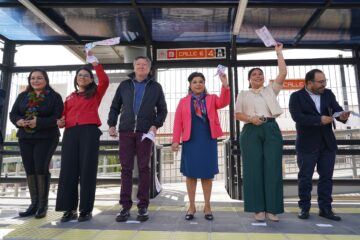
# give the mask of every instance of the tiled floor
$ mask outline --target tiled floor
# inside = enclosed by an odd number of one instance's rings
[[[76,221],[60,224],[59,219],[63,213],[53,212],[53,199],[50,203],[51,207],[46,218],[41,219],[27,218],[17,218],[18,208],[25,208],[27,199],[0,199],[0,239],[95,239],[108,240],[112,239],[135,240],[183,240],[187,239],[194,240],[218,240],[267,239],[316,240],[320,239],[335,240],[340,240],[360,239],[360,199],[355,199],[351,201],[336,201],[333,209],[344,219],[338,223],[319,217],[316,208],[312,208],[311,217],[307,220],[301,220],[296,217],[298,209],[295,201],[286,203],[285,213],[280,215],[280,222],[267,222],[259,224],[254,221],[252,213],[243,213],[243,202],[230,199],[223,189],[222,184],[215,183],[213,194],[213,205],[214,221],[208,221],[204,219],[202,211],[203,205],[200,201],[197,205],[197,212],[193,221],[185,221],[184,216],[187,205],[187,198],[183,185],[166,185],[158,197],[152,200],[149,209],[151,218],[146,222],[142,223],[136,222],[136,207],[132,208],[130,221],[123,223],[115,222],[115,217],[120,208],[116,199],[97,201],[93,219],[87,222],[80,223]],[[200,188],[196,199],[202,200]]]

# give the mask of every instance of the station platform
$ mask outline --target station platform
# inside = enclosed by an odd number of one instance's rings
[[[84,239],[119,240],[241,240],[249,239],[292,240],[350,240],[360,239],[360,194],[356,193],[334,197],[334,211],[342,217],[342,221],[338,222],[328,220],[318,216],[317,202],[313,202],[310,219],[306,220],[297,219],[297,198],[285,198],[285,213],[280,215],[280,222],[266,221],[260,224],[254,220],[253,214],[243,212],[243,201],[230,199],[224,188],[223,181],[214,182],[212,198],[212,209],[214,216],[214,221],[204,220],[202,190],[199,181],[196,199],[198,200],[195,218],[190,221],[184,219],[185,213],[188,206],[188,201],[184,183],[178,184],[165,184],[162,191],[156,198],[152,199],[149,207],[150,219],[145,222],[136,222],[137,208],[133,206],[129,220],[123,223],[116,222],[115,218],[120,208],[118,203],[119,187],[115,187],[97,191],[97,198],[91,221],[80,223],[76,221],[65,223],[59,223],[62,213],[54,211],[55,194],[50,195],[50,202],[48,214],[44,219],[26,218],[17,218],[18,211],[26,208],[29,202],[29,198],[21,198],[1,197],[0,202],[0,239],[55,239],[62,240],[73,239],[80,240]]]

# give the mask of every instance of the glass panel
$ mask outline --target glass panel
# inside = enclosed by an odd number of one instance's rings
[[[229,23],[232,18],[233,10],[226,8],[169,8],[164,8],[160,9],[153,9],[151,15],[148,12],[146,22],[152,22],[152,33],[154,41],[191,41],[198,42],[196,41],[215,42],[228,42],[231,40],[230,27]]]
[[[262,43],[256,34],[255,30],[260,28],[266,26],[271,33],[275,40],[282,42],[288,42],[293,40],[303,26],[308,20],[313,13],[315,9],[308,9],[272,8],[250,8],[246,10],[243,22],[241,28],[240,33],[237,38],[237,43]]]
[[[119,36],[121,37],[121,42],[126,42],[141,41],[144,39],[142,28],[135,12],[132,8],[121,9],[119,8],[57,8],[56,11],[65,19],[65,23],[73,29],[79,35],[85,36],[109,38]]]
[[[44,22],[33,14],[32,12],[26,9],[21,7],[17,8],[10,8],[0,8],[0,34],[6,37],[11,40],[45,40],[54,39],[54,37],[59,37],[64,35],[58,33],[51,28]]]
[[[360,11],[357,9],[353,10],[347,9],[328,9],[324,13],[316,23],[305,36],[303,39],[305,41],[331,41],[333,42],[357,40],[358,41],[360,34],[359,29],[360,25],[359,21],[360,17]]]

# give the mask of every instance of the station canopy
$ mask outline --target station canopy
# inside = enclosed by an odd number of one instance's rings
[[[0,38],[4,41],[12,41],[18,44],[50,44],[65,45],[80,54],[82,46],[86,43],[115,37],[121,37],[120,44],[110,49],[115,57],[121,58],[122,48],[127,46],[160,48],[164,46],[181,47],[220,45],[228,46],[236,39],[236,47],[264,47],[254,30],[264,26],[268,28],[276,40],[282,42],[288,47],[310,48],[355,49],[360,47],[360,0],[354,0],[242,0],[225,1],[209,0],[198,1],[158,0],[113,0],[61,1],[51,0],[47,1],[37,0],[0,0]]]

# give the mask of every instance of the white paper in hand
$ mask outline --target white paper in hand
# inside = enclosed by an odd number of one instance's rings
[[[226,67],[222,65],[219,64],[217,67],[217,71],[215,75],[215,76],[220,75],[220,76],[224,74],[225,74]]]
[[[141,140],[142,141],[146,138],[147,138],[154,142],[155,144],[155,135],[153,131],[149,131],[148,133],[144,133]]]
[[[114,37],[116,38],[105,39],[105,40],[93,42],[85,44],[85,49],[87,52],[93,48],[97,45],[107,45],[105,46],[115,45],[120,43],[120,37]]]
[[[275,40],[272,36],[271,34],[266,27],[267,26],[263,26],[262,28],[254,30],[259,37],[264,43],[266,47],[275,46],[277,44]]]
[[[93,55],[89,56],[90,55],[87,55],[86,60],[86,62],[91,63],[97,62],[98,63],[99,62],[97,58]]]

